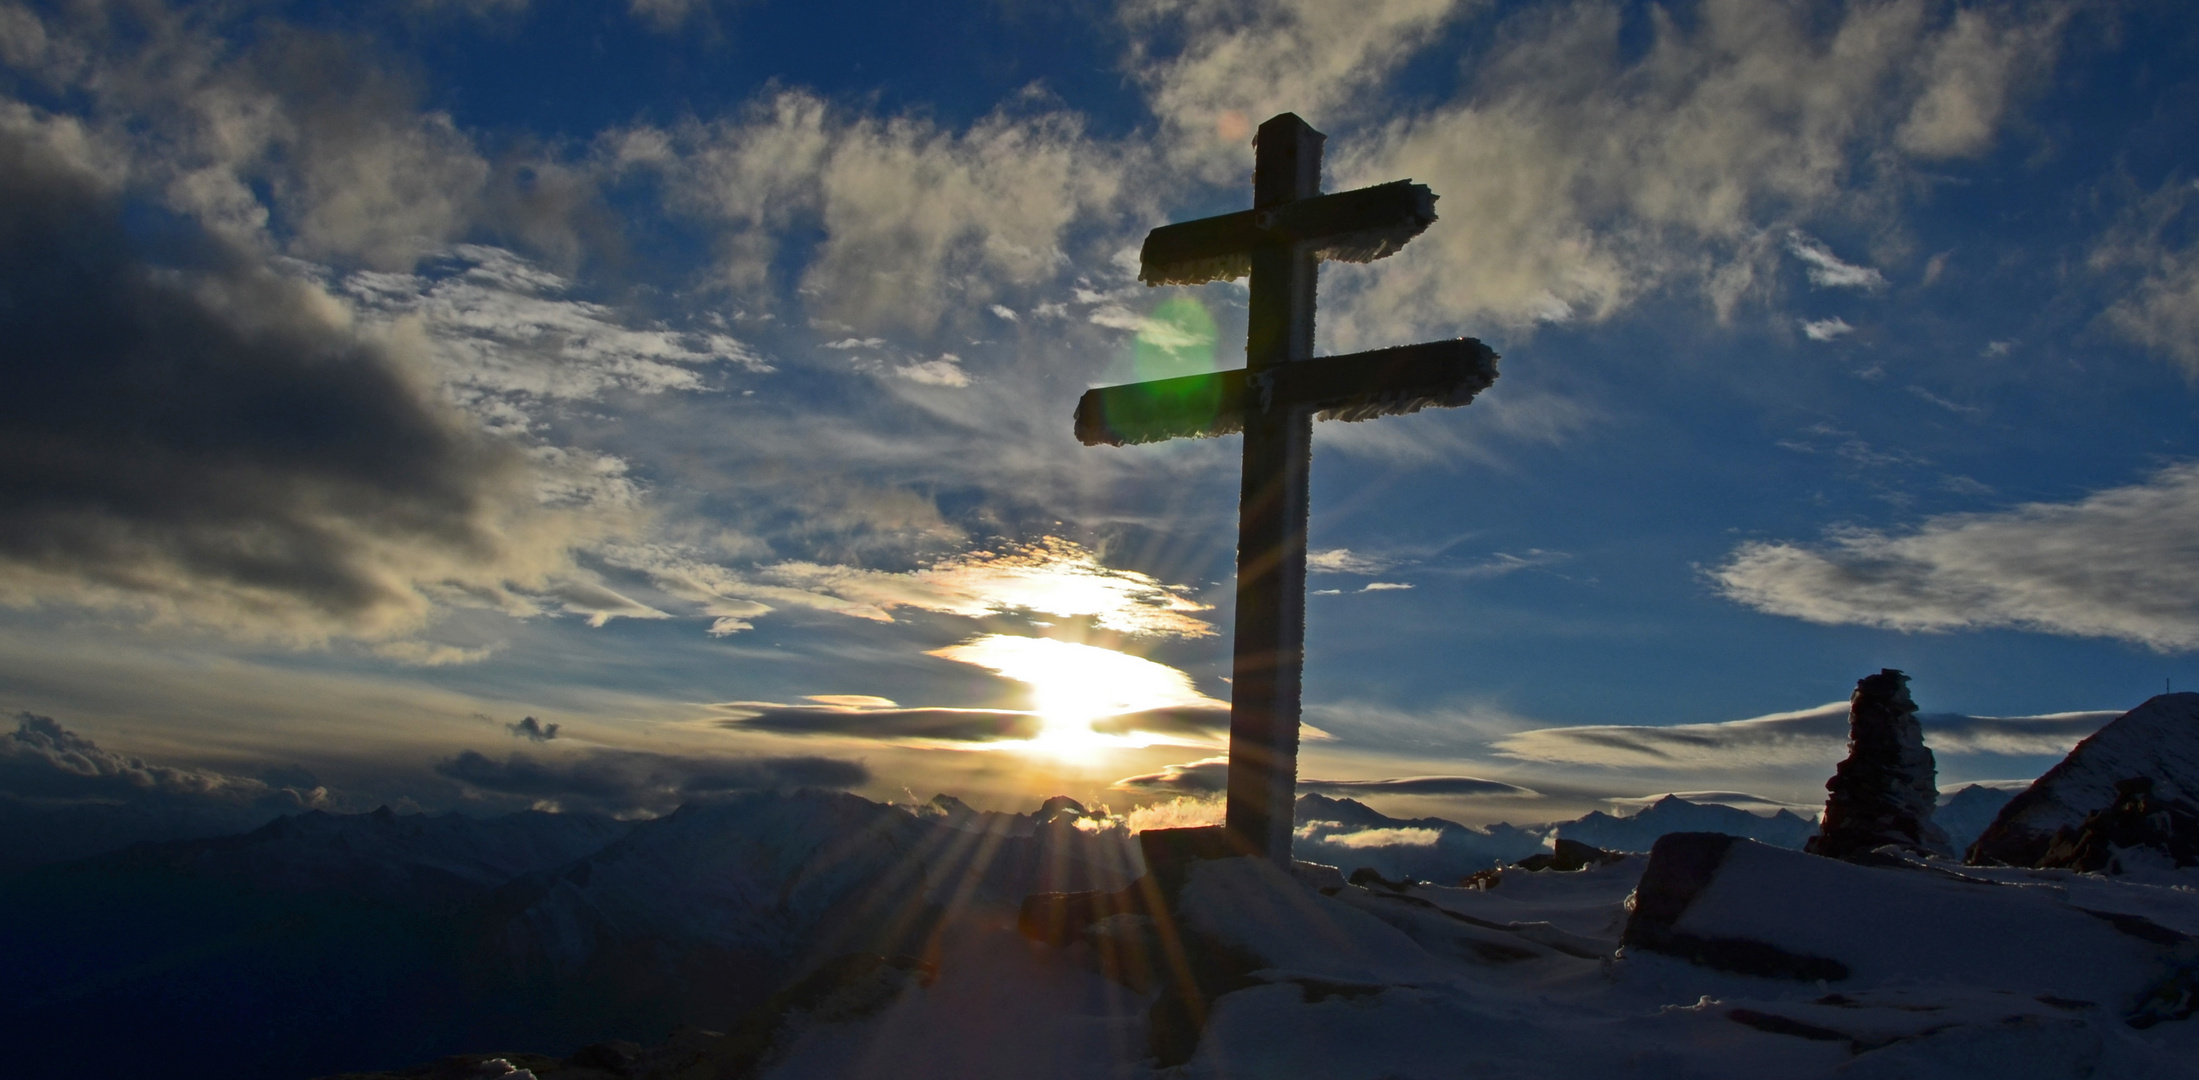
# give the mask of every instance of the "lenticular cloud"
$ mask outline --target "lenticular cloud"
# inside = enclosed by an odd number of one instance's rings
[[[2144,483],[2100,491],[2073,503],[2030,503],[2000,512],[1938,516],[1905,534],[1858,529],[1834,534],[1827,544],[1814,547],[1787,542],[1745,544],[1710,575],[1725,596],[1761,610],[1825,624],[1855,624],[1922,633],[2002,627],[2131,641],[2165,653],[2199,649],[2199,505],[2199,462],[2164,469]]]

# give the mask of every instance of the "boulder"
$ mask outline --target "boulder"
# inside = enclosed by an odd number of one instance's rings
[[[1945,835],[1932,820],[1937,801],[1935,759],[1924,743],[1905,674],[1892,668],[1860,680],[1851,698],[1849,752],[1826,785],[1829,795],[1819,832],[1804,847],[1809,853],[1853,861],[1887,845],[1922,854],[1953,855]]]
[[[2199,692],[2158,695],[2112,721],[2081,742],[2065,758],[2009,802],[1968,851],[1965,861],[1980,865],[2038,866],[2059,838],[2072,839],[2092,814],[2111,809],[2118,800],[2117,783],[2143,777],[2152,783],[2147,797],[2160,808],[2176,807],[2187,813],[2199,813]]]
[[[1626,957],[1654,954],[1737,974],[1824,984],[1846,994],[1911,984],[1922,976],[1953,985],[1997,988],[2105,1008],[2134,1026],[2188,1016],[2199,991],[2199,939],[2137,915],[2100,912],[2074,906],[2065,890],[2000,883],[1919,864],[1903,869],[1864,866],[1810,856],[1716,833],[1667,835],[1652,849],[1622,941]]]

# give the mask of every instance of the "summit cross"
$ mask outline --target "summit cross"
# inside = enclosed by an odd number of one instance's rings
[[[1317,268],[1323,258],[1365,263],[1392,254],[1435,221],[1433,192],[1409,179],[1341,193],[1320,193],[1323,135],[1290,112],[1263,122],[1256,134],[1253,209],[1154,229],[1143,244],[1139,277],[1149,285],[1192,284],[1250,276],[1246,367],[1242,369],[1095,389],[1083,394],[1075,416],[1075,432],[1084,445],[1140,443],[1243,432],[1226,828],[1231,848],[1288,864],[1291,850],[1304,652],[1306,549],[1312,422],[1315,418],[1354,421],[1466,404],[1496,379],[1496,354],[1479,340],[1465,338],[1319,358],[1312,357]]]

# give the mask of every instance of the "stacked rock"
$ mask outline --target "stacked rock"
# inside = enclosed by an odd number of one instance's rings
[[[1907,691],[1908,677],[1899,670],[1887,669],[1859,681],[1851,699],[1849,754],[1826,785],[1829,795],[1819,832],[1806,843],[1805,851],[1853,862],[1888,844],[1913,853],[1947,856],[1952,855],[1946,835],[1931,821],[1937,799],[1935,758],[1923,742],[1916,706]]]

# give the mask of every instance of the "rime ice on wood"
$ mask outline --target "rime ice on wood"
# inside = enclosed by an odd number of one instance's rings
[[[1907,689],[1908,677],[1896,669],[1887,669],[1859,681],[1851,699],[1849,754],[1826,785],[1829,795],[1820,832],[1805,845],[1808,852],[1847,860],[1887,845],[1927,854],[1952,855],[1946,836],[1931,819],[1937,802],[1935,758],[1923,742],[1916,707]]]
[[[1324,196],[1319,189],[1323,135],[1287,112],[1261,124],[1257,136],[1252,209],[1155,229],[1142,249],[1140,278],[1150,285],[1195,284],[1250,275],[1247,364],[1240,370],[1091,390],[1078,404],[1075,433],[1089,446],[1244,433],[1226,829],[1239,849],[1289,862],[1303,656],[1307,497],[1313,419],[1358,420],[1466,404],[1496,379],[1496,354],[1476,339],[1459,339],[1325,358],[1312,357],[1316,275],[1321,259],[1369,262],[1395,252],[1435,220],[1433,192],[1407,180]]]

